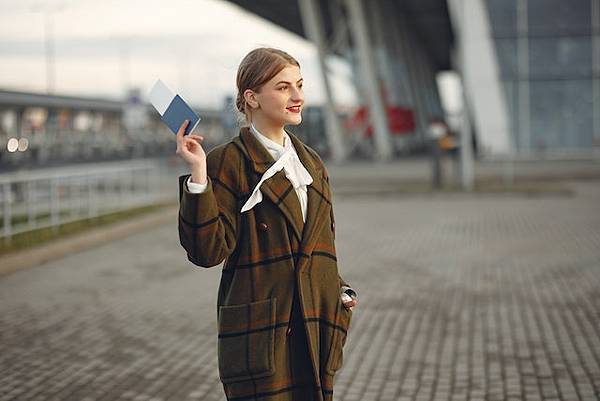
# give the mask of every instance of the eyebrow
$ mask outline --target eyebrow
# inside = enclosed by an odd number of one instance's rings
[[[275,84],[276,85],[277,85],[281,83],[291,84],[289,83],[291,82],[285,81],[280,81]],[[303,81],[303,78],[300,78],[297,82]]]

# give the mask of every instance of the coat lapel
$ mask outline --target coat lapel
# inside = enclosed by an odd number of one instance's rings
[[[327,220],[329,207],[331,203],[331,195],[328,184],[325,179],[322,168],[305,146],[295,135],[286,130],[291,139],[299,158],[304,166],[306,167],[313,179],[313,182],[307,186],[307,216],[301,241],[301,253],[306,256],[311,255],[317,240],[318,234]],[[300,264],[298,268],[301,270],[308,265],[309,258],[300,258]]]
[[[301,161],[314,180],[307,188],[307,214],[306,223],[303,224],[299,200],[291,183],[286,177],[283,169],[278,172],[261,185],[261,192],[276,205],[288,221],[301,244],[301,252],[310,255],[315,244],[317,234],[326,220],[326,211],[331,202],[331,195],[328,184],[325,180],[322,169],[319,164],[306,148],[304,144],[293,134],[286,130]],[[248,127],[242,127],[239,136],[233,139],[248,159],[253,169],[258,175],[256,183],[275,161],[271,155],[250,131]],[[306,258],[301,258],[300,262],[309,260]]]
[[[283,168],[262,184],[260,189],[264,197],[269,198],[279,209],[291,226],[299,242],[302,237],[303,222],[299,200],[291,183],[287,178]],[[244,152],[250,161],[253,169],[257,174],[256,180],[251,185],[250,192],[262,176],[275,161],[269,152],[265,148],[254,136],[248,127],[243,127],[238,137],[234,138],[234,142],[242,145],[246,151]]]

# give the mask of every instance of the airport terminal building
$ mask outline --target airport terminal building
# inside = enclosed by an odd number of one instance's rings
[[[459,137],[462,148],[473,147],[475,157],[505,156],[535,158],[557,155],[594,155],[600,151],[600,0],[299,0],[291,2],[257,0],[229,1],[315,43],[327,100],[322,108],[307,110],[299,134],[326,159],[342,160],[360,155],[380,160],[426,151],[430,138],[430,125],[434,119],[444,119]],[[126,124],[131,102],[26,93],[0,90],[0,146],[29,147],[31,154],[13,152],[0,155],[0,166],[22,166],[25,156],[45,160],[61,160],[66,153],[87,159],[100,154],[95,149],[123,149],[127,143],[139,142],[137,132]],[[350,112],[336,104],[326,61],[332,56],[345,60],[351,68],[353,82],[362,104]],[[152,143],[144,143],[142,148],[123,155],[159,154],[169,147],[170,136],[153,117],[148,124],[160,131]],[[439,87],[440,74],[449,72],[458,83],[460,109],[449,110]],[[215,138],[225,138],[223,111],[207,112]]]
[[[596,0],[486,0],[490,24],[489,34],[495,47],[499,68],[498,78],[506,101],[510,134],[516,148],[521,151],[530,152],[549,150],[563,150],[584,151],[600,147],[600,2]]]
[[[357,92],[368,110],[376,152],[381,158],[390,157],[388,150],[398,144],[409,146],[427,141],[427,127],[431,118],[443,114],[436,78],[437,73],[453,70],[459,74],[463,90],[463,113],[458,118],[457,131],[474,136],[478,155],[519,155],[535,157],[551,154],[594,153],[600,149],[600,0],[373,0],[298,0],[298,4],[260,1],[233,1],[240,6],[315,42],[322,57],[337,55],[346,59],[353,67]],[[328,127],[329,143],[334,146],[348,139],[343,127],[336,129],[330,120]],[[404,120],[394,125],[394,118]],[[447,120],[458,117],[445,115]]]

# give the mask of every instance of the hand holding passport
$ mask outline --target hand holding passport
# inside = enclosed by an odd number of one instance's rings
[[[178,130],[176,135],[177,147],[176,154],[180,155],[188,164],[192,170],[192,174],[194,181],[203,183],[206,182],[206,154],[201,145],[205,137],[199,135],[191,134],[184,136],[184,133],[189,126],[189,120],[185,120]]]
[[[206,171],[206,155],[204,150],[201,145],[204,139],[203,136],[191,134],[194,128],[198,125],[200,118],[191,108],[179,95],[175,95],[161,80],[158,80],[150,91],[149,96],[151,103],[161,116],[161,120],[165,123],[176,136],[177,144],[176,154],[180,155],[191,167],[194,178],[200,177],[201,181],[205,181]]]

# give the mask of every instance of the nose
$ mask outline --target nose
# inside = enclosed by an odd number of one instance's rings
[[[291,97],[294,101],[298,101],[303,100],[303,95],[302,90],[296,87],[294,87],[291,93]]]

